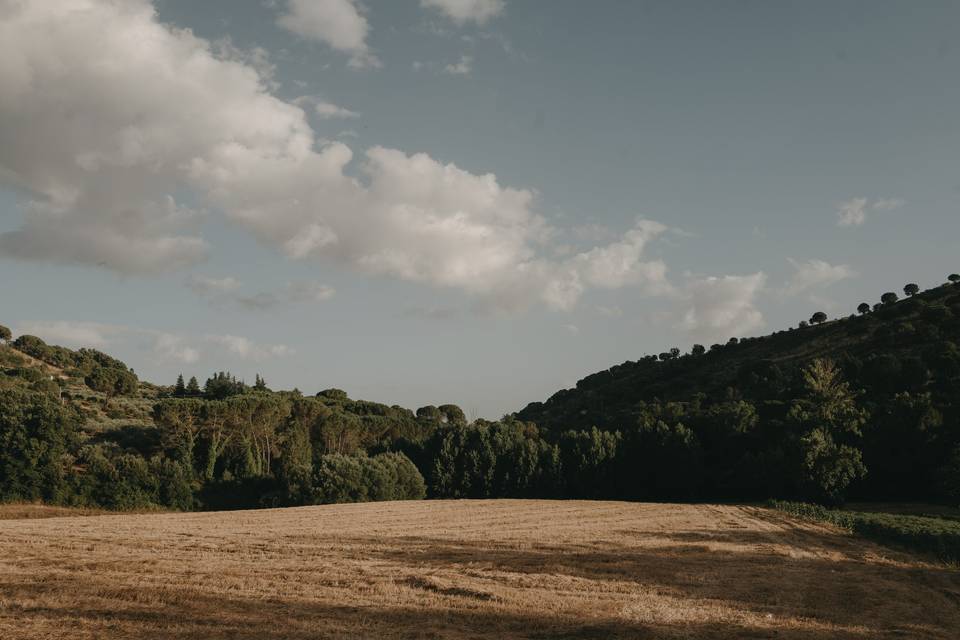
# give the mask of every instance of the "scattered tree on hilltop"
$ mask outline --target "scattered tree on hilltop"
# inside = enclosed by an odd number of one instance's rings
[[[823,311],[818,311],[811,316],[810,320],[810,324],[821,324],[827,320],[827,316]]]
[[[12,336],[11,330],[7,326],[0,325],[0,341],[5,342],[11,340]]]
[[[867,303],[863,302],[858,305],[857,310],[859,314],[864,315],[870,312],[871,306]]]
[[[184,397],[186,394],[186,389],[183,375],[184,374],[180,373],[177,378],[174,389],[173,394],[176,397]]]
[[[208,378],[204,386],[204,393],[208,398],[221,400],[236,395],[244,393],[248,386],[228,372],[221,371]]]
[[[905,294],[909,297],[913,296],[919,292],[919,286],[914,283],[910,283],[905,285],[903,289]]]
[[[889,305],[897,302],[899,298],[894,292],[885,292],[881,297],[881,303],[885,305]]]

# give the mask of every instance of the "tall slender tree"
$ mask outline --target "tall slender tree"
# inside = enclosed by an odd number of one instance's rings
[[[184,397],[186,394],[186,389],[183,375],[182,373],[178,375],[174,389],[173,395],[176,397]]]

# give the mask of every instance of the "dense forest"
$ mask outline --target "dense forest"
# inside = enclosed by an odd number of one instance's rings
[[[420,498],[540,497],[663,500],[752,500],[783,497],[837,505],[846,499],[960,502],[960,276],[953,274],[948,283],[921,293],[913,283],[904,287],[904,299],[887,292],[876,305],[861,303],[853,316],[832,320],[819,311],[795,328],[768,335],[646,356],[589,376],[571,388],[495,422],[468,419],[452,404],[409,409],[349,398],[346,392],[333,388],[308,397],[297,391],[273,391],[258,374],[252,386],[226,372],[213,373],[202,386],[195,377],[165,387],[145,383],[121,361],[93,349],[70,350],[0,328],[0,501],[32,501],[122,509],[214,509]]]

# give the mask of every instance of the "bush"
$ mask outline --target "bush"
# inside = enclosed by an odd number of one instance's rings
[[[330,454],[321,456],[313,471],[314,502],[325,504],[376,501],[422,499],[426,492],[423,477],[409,459],[401,453],[385,453],[370,458],[363,456],[349,456],[338,454]]]

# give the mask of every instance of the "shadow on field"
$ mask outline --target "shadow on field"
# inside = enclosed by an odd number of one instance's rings
[[[518,586],[516,575],[562,575],[596,583],[609,582],[631,582],[679,600],[701,600],[737,611],[775,618],[805,618],[843,627],[860,626],[882,635],[941,637],[930,629],[960,629],[960,571],[948,568],[891,562],[867,562],[857,541],[838,540],[836,544],[826,545],[815,536],[793,532],[681,531],[657,537],[667,542],[664,546],[631,547],[602,544],[581,551],[547,545],[519,549],[487,542],[470,543],[428,538],[404,538],[405,548],[372,551],[384,559],[415,569],[450,572],[458,570],[470,577],[472,587],[487,581],[493,591]],[[799,635],[790,637],[838,637],[833,629],[820,636]],[[730,544],[722,549],[695,542]],[[790,556],[775,552],[774,548],[790,548]],[[771,548],[769,553],[756,553],[756,546]],[[918,583],[929,588],[917,594]]]
[[[352,607],[305,601],[217,597],[188,591],[141,587],[127,593],[111,592],[112,599],[127,597],[121,609],[115,601],[105,606],[96,590],[87,591],[82,580],[73,583],[71,601],[60,606],[10,605],[0,608],[0,632],[11,619],[22,630],[18,637],[29,637],[29,619],[39,617],[61,629],[84,630],[73,637],[134,637],[155,640],[223,640],[314,640],[319,638],[434,639],[500,638],[538,640],[639,640],[661,638],[773,638],[802,640],[863,637],[855,633],[825,632],[796,629],[762,629],[730,623],[651,625],[614,620],[595,619],[588,622],[556,617],[444,608]],[[23,598],[38,590],[37,585],[3,583],[0,590],[5,596],[13,591]]]

